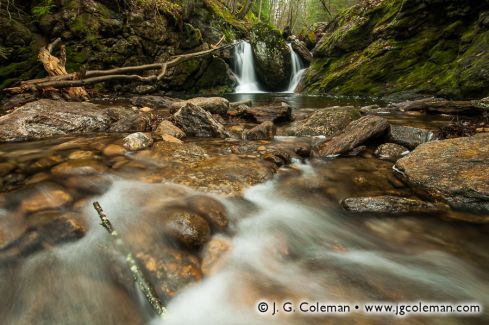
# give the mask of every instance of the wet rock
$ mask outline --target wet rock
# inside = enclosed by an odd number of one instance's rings
[[[149,281],[152,283],[158,296],[162,298],[164,302],[169,300],[176,296],[176,294],[188,286],[201,280],[202,274],[200,263],[198,259],[185,250],[168,247],[168,244],[162,243],[150,237],[151,241],[147,240],[132,249],[136,258],[148,276]],[[128,280],[132,282],[130,276]]]
[[[384,134],[389,129],[389,125],[388,121],[380,117],[372,115],[369,115],[352,122],[341,132],[334,136],[319,144],[314,148],[313,153],[314,156],[324,158],[346,153],[370,139],[378,137]]]
[[[447,210],[448,206],[441,204],[435,204],[423,201],[418,199],[392,196],[377,196],[375,197],[362,197],[348,198],[342,201],[343,208],[349,211],[360,213],[372,213],[395,214],[438,213]]]
[[[109,190],[110,186],[112,185],[112,181],[110,177],[99,175],[85,175],[80,177],[78,176],[70,176],[63,180],[66,187],[72,189],[77,189],[83,193],[98,194],[102,194]]]
[[[203,250],[202,255],[202,271],[204,275],[208,276],[212,274],[217,272],[224,264],[225,260],[225,254],[231,250],[231,242],[228,238],[222,237],[215,237],[210,241],[209,241]]]
[[[108,130],[110,132],[124,133],[131,132],[146,132],[151,130],[152,119],[150,114],[140,113],[128,113],[128,110],[124,109],[123,116],[117,116],[115,123],[111,124]]]
[[[386,143],[381,145],[376,149],[375,154],[375,155],[381,159],[384,159],[390,161],[395,161],[402,157],[404,155],[408,153],[409,153],[409,149],[403,146],[393,143]]]
[[[15,164],[13,163],[7,162],[3,162],[1,163],[0,164],[0,177],[2,177],[6,175],[16,168]]]
[[[133,97],[131,100],[131,104],[140,107],[144,107],[146,106],[155,109],[167,109],[171,107],[172,105],[176,100],[176,99],[168,97],[160,96],[146,95],[148,96],[143,96]]]
[[[273,163],[277,166],[280,167],[291,163],[292,159],[292,155],[296,154],[295,153],[283,148],[279,147],[273,147],[269,148],[266,148],[265,151],[262,156],[262,159],[269,161]]]
[[[182,144],[184,142],[168,134],[163,134],[162,139],[165,142],[169,142],[178,144]]]
[[[161,137],[165,134],[171,135],[172,136],[178,139],[182,139],[182,138],[186,137],[186,134],[179,128],[169,121],[162,121],[154,132],[154,134]]]
[[[200,137],[218,137],[225,138],[227,135],[223,125],[215,120],[210,113],[195,105],[188,103],[178,110],[173,116],[173,120],[177,126],[185,132],[187,136]]]
[[[5,112],[10,110],[14,108],[22,106],[30,102],[34,101],[38,99],[37,96],[31,93],[25,93],[21,94],[18,94],[6,99],[6,100],[0,102],[0,112],[5,111]]]
[[[210,238],[210,230],[209,225],[205,219],[198,215],[185,212],[179,212],[181,213],[176,213],[169,217],[164,226],[164,233],[171,238],[177,241],[181,245],[189,249],[194,249],[199,248],[205,244]]]
[[[127,150],[123,147],[119,145],[114,144],[110,144],[104,148],[102,154],[108,157],[121,156],[125,155],[127,152]]]
[[[432,113],[451,114],[478,114],[482,113],[482,109],[477,104],[477,102],[469,101],[456,101],[448,100],[441,98],[426,98],[422,99],[403,102],[395,104],[401,111],[424,111]]]
[[[48,169],[58,164],[62,163],[65,159],[60,155],[50,155],[52,156],[44,157],[42,158],[33,162],[31,162],[25,166],[21,166],[23,170],[28,173],[32,173]]]
[[[388,141],[404,146],[410,149],[414,149],[415,148],[422,143],[424,143],[435,139],[434,133],[428,130],[412,127],[401,126],[395,125],[391,125],[387,138]]]
[[[72,196],[62,187],[52,183],[45,183],[34,186],[35,187],[19,193],[19,200],[21,198],[19,209],[22,213],[33,213],[50,209],[57,209],[70,204],[73,200]]]
[[[292,65],[290,51],[284,39],[279,31],[264,23],[260,23],[255,25],[250,35],[250,41],[256,62],[255,66],[257,71],[257,76],[261,82],[270,90],[281,91],[286,89],[290,80]]]
[[[108,168],[102,163],[98,161],[94,160],[71,160],[60,164],[56,166],[51,169],[52,174],[57,176],[78,175],[88,175],[101,174],[106,172]]]
[[[23,141],[27,140],[47,138],[55,136],[71,134],[78,134],[108,131],[111,127],[121,121],[129,121],[127,125],[132,131],[135,128],[132,122],[137,114],[122,107],[110,107],[108,108],[86,102],[65,102],[58,100],[52,100],[42,99],[37,101],[29,103],[16,109],[11,113],[4,116],[0,117],[0,142]],[[122,128],[118,132],[130,131]]]
[[[76,240],[84,236],[86,232],[85,225],[80,222],[79,218],[72,214],[67,214],[47,219],[29,226],[21,236],[0,249],[0,265],[17,261],[19,257],[24,257],[43,249],[59,244]]]
[[[137,157],[146,157],[148,156],[161,162],[188,163],[192,163],[203,160],[207,158],[207,152],[201,147],[194,144],[190,144],[184,143],[181,144],[169,142],[157,142],[153,147],[151,152],[147,153],[141,152]]]
[[[233,114],[235,116],[261,123],[268,121],[279,123],[280,122],[287,122],[291,120],[292,116],[292,108],[286,103],[280,103],[280,105],[264,106],[249,107],[245,105],[242,105],[237,108]]]
[[[295,136],[331,136],[342,130],[351,122],[361,117],[359,110],[351,106],[346,106],[344,107],[332,107],[321,109],[316,111],[309,117],[304,120],[293,122],[289,128],[285,131],[286,135]]]
[[[489,212],[489,182],[488,178],[489,162],[489,134],[482,133],[471,137],[458,138],[440,141],[434,141],[420,145],[415,150],[405,157],[397,161],[396,168],[403,174],[403,178],[414,187],[420,189],[438,199],[443,199],[453,207],[478,211],[485,213]]]
[[[353,149],[346,154],[349,156],[355,157],[363,153],[367,148],[367,147],[363,145],[364,146],[359,146]]]
[[[289,41],[291,42],[292,47],[296,53],[298,53],[301,58],[306,62],[310,63],[313,59],[312,53],[308,49],[306,44],[293,35],[289,37]]]
[[[171,107],[171,111],[172,113],[176,112],[180,109],[188,104],[191,104],[200,107],[206,111],[212,114],[217,114],[222,116],[226,116],[230,107],[229,102],[227,99],[220,97],[198,97],[187,100],[174,102]]]
[[[95,153],[91,151],[87,151],[79,150],[77,151],[72,152],[68,155],[68,159],[73,160],[88,159],[92,159],[96,157]]]
[[[214,230],[222,231],[226,229],[228,225],[228,221],[226,209],[223,204],[218,201],[210,196],[200,195],[195,195],[186,199],[187,207],[200,216],[207,220],[207,221]]]
[[[242,137],[247,140],[272,140],[274,137],[276,133],[276,128],[273,122],[267,121],[251,129],[247,130],[244,131]]]
[[[152,137],[148,135],[141,132],[137,132],[139,133],[134,133],[127,136],[123,139],[123,144],[126,149],[130,151],[137,151],[142,150],[152,145],[153,141]]]

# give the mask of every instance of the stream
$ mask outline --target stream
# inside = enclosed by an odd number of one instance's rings
[[[370,147],[365,155],[327,160],[294,160],[290,166],[281,167],[271,179],[247,188],[242,196],[201,192],[213,184],[201,184],[207,176],[206,169],[197,164],[195,176],[192,168],[181,170],[171,164],[157,166],[150,155],[109,156],[103,153],[109,144],[120,143],[121,134],[95,134],[83,136],[70,136],[33,142],[0,144],[0,166],[8,166],[9,173],[0,173],[4,190],[0,198],[0,264],[0,323],[5,324],[363,324],[392,324],[394,320],[408,324],[488,324],[488,313],[471,316],[410,315],[400,318],[390,315],[375,315],[353,310],[350,314],[329,315],[280,311],[272,316],[272,308],[263,314],[257,311],[258,302],[281,305],[289,301],[298,306],[299,302],[362,305],[374,302],[417,302],[472,303],[487,307],[489,303],[489,280],[488,227],[456,221],[466,212],[453,210],[446,216],[425,215],[375,216],[355,215],[342,210],[337,202],[347,197],[385,194],[407,196],[414,193],[394,175],[391,162],[375,158]],[[225,232],[215,232],[211,240],[220,258],[203,277],[200,270],[206,258],[201,251],[181,249],[158,231],[160,222],[173,208],[184,208],[190,196],[208,195],[225,206],[230,225]],[[99,224],[98,216],[90,204],[98,200],[117,230],[136,256],[163,284],[156,290],[165,294],[161,299],[168,309],[168,319],[162,320],[155,316],[125,270],[124,259],[114,251],[110,236]],[[286,101],[298,112],[336,105],[368,105],[378,103],[377,99],[347,98],[259,93],[255,94],[231,94],[226,97],[231,101],[250,100],[258,104]],[[39,244],[39,233],[29,230],[41,220],[59,216],[69,218],[68,229],[77,228],[78,221],[85,230],[84,235],[61,245],[44,240]],[[391,113],[384,116],[393,124],[435,128],[450,121],[450,116]],[[201,146],[210,155],[226,162],[229,142],[222,139],[187,139],[185,143]],[[68,177],[53,172],[53,166],[72,160],[84,160],[98,175],[88,175],[84,172]],[[22,234],[28,234],[21,240],[27,251],[3,249]],[[272,142],[279,144],[295,143],[301,139],[282,136],[278,135]],[[164,182],[170,176],[175,182]]]

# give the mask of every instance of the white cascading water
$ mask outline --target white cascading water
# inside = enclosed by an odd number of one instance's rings
[[[236,89],[236,93],[258,93],[262,92],[259,87],[254,67],[254,63],[252,49],[249,43],[245,41],[241,41],[235,48],[235,64],[237,72],[238,86]]]
[[[306,69],[303,65],[301,60],[299,56],[294,50],[291,43],[287,43],[291,53],[292,70],[291,79],[289,85],[289,86],[286,92],[289,93],[294,93]]]

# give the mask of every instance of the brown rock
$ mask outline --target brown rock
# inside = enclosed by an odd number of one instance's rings
[[[162,139],[163,141],[172,143],[181,144],[184,142],[168,134],[164,134],[162,137]]]
[[[71,195],[67,192],[60,186],[50,183],[46,183],[44,184],[40,184],[31,190],[27,196],[23,197],[19,208],[21,212],[26,213],[33,213],[44,210],[51,209],[56,209],[64,206],[71,203],[73,199]]]
[[[137,106],[142,107],[146,106],[155,109],[170,108],[172,105],[176,100],[176,99],[168,97],[158,96],[146,95],[148,96],[141,96],[135,97],[131,99],[131,104]]]
[[[3,162],[1,163],[0,164],[0,177],[4,176],[11,172],[11,171],[15,169],[15,167],[16,167],[14,163],[7,162]]]
[[[153,144],[153,140],[151,136],[141,132],[137,132],[129,135],[124,138],[123,141],[124,148],[125,148],[130,151],[136,151],[144,149],[152,145]]]
[[[95,153],[91,151],[87,151],[77,150],[79,151],[75,151],[69,154],[68,159],[73,160],[87,159],[91,159],[95,158]]]
[[[54,167],[51,170],[52,173],[57,176],[76,175],[86,175],[101,174],[107,171],[107,166],[100,162],[95,160],[71,160],[66,162],[65,162]]]
[[[227,216],[226,209],[223,204],[218,201],[210,196],[200,195],[195,195],[187,198],[186,203],[189,209],[190,209],[195,213],[205,218],[210,225],[213,229],[222,231],[226,229],[228,225],[228,220]]]
[[[85,226],[76,215],[69,213],[63,215],[45,218],[40,220],[29,226],[21,236],[0,249],[0,264],[14,262],[20,257],[24,257],[42,249],[63,243],[79,239],[85,235],[86,231]]]
[[[145,131],[142,129],[136,131],[137,127],[146,129],[150,124],[146,123],[143,124],[138,122],[138,113],[135,113],[123,107],[104,107],[86,102],[67,102],[56,100],[41,99],[37,101],[29,103],[16,109],[11,113],[0,117],[0,142],[22,141],[71,134],[78,134],[100,132],[105,132],[116,127],[118,132],[139,131]]]
[[[378,196],[374,197],[364,197],[348,198],[342,201],[342,205],[346,210],[358,213],[373,213],[396,214],[429,213],[437,213],[446,211],[448,207],[442,204],[435,204],[423,201],[418,199],[392,196]]]
[[[435,198],[446,200],[452,207],[473,210],[485,213],[489,213],[489,134],[482,133],[475,136],[428,142],[419,146],[407,156],[397,161],[396,168],[402,173],[405,180],[416,188],[423,190]]]
[[[389,128],[389,122],[383,118],[377,116],[369,115],[352,122],[340,133],[319,144],[313,151],[313,156],[324,158],[333,156],[345,153],[360,145],[369,139],[377,137],[385,133]]]
[[[404,146],[410,149],[414,149],[415,148],[422,143],[428,142],[434,140],[435,138],[434,134],[430,130],[412,127],[401,126],[397,125],[391,125],[387,138],[388,141]]]
[[[390,161],[395,161],[400,158],[404,155],[408,153],[409,153],[409,149],[403,146],[393,143],[386,143],[381,145],[376,149],[375,154],[375,155],[381,159],[384,159]]]
[[[164,120],[160,123],[157,128],[154,132],[155,135],[162,137],[166,134],[170,135],[178,139],[182,139],[182,138],[186,137],[186,134],[179,128],[169,121]]]
[[[215,120],[210,113],[195,105],[188,103],[178,110],[173,116],[174,123],[185,132],[187,136],[200,137],[219,137],[223,138],[227,137],[227,133],[224,128],[224,126]]]
[[[275,122],[287,122],[291,120],[292,114],[292,108],[288,104],[284,103],[280,103],[280,105],[267,106],[263,106],[249,107],[245,105],[238,106],[236,109],[237,111],[234,115],[242,118],[251,120],[256,122],[261,123],[268,121]]]
[[[210,239],[210,230],[209,225],[205,219],[198,215],[185,212],[177,212],[168,218],[164,226],[164,233],[168,236],[176,241],[181,245],[189,249],[199,248]]]
[[[432,113],[453,114],[478,114],[482,113],[482,109],[478,106],[476,102],[468,101],[456,101],[448,100],[440,98],[426,98],[412,101],[408,101],[396,104],[397,107],[402,111],[424,111]]]
[[[352,106],[336,106],[317,110],[311,115],[304,120],[293,122],[290,127],[285,130],[285,134],[291,136],[324,136],[328,137],[333,135],[344,129],[351,122],[361,117],[359,110]]]
[[[176,112],[180,109],[188,104],[192,104],[193,105],[198,106],[204,110],[212,114],[217,114],[222,116],[226,116],[229,109],[229,102],[227,99],[219,97],[198,97],[187,100],[174,102],[171,107],[171,111],[172,113]]]
[[[222,237],[215,237],[210,241],[209,241],[203,250],[202,255],[202,271],[204,275],[208,276],[214,273],[220,269],[224,265],[225,259],[225,254],[230,251],[231,247],[231,242],[228,238]]]
[[[276,133],[276,128],[273,122],[267,121],[249,130],[245,130],[243,133],[243,138],[247,140],[272,140],[274,137]]]
[[[102,154],[108,157],[121,156],[125,155],[127,152],[127,150],[123,147],[119,145],[114,144],[110,144],[104,148]]]

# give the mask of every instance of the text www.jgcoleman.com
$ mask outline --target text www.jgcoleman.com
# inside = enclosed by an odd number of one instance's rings
[[[444,315],[473,316],[481,314],[483,310],[482,306],[478,303],[470,302],[457,303],[437,302],[407,302],[393,303],[389,302],[353,303],[327,303],[306,301],[292,302],[293,301],[275,302],[261,301],[257,303],[257,311],[262,314],[271,315],[297,313],[313,315],[324,315],[328,314],[335,315],[343,315],[347,314],[360,313],[376,315],[390,315],[398,317],[406,317],[412,315]]]

